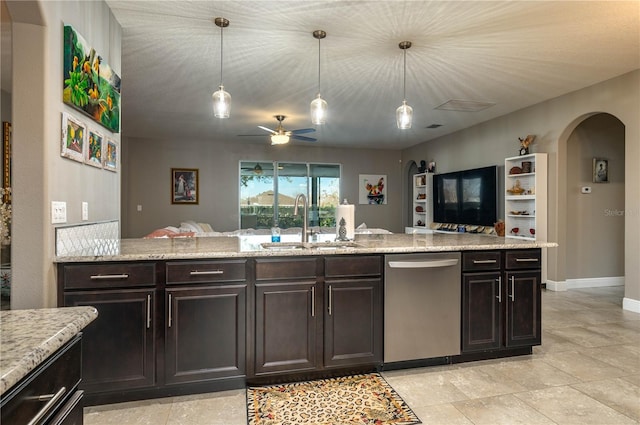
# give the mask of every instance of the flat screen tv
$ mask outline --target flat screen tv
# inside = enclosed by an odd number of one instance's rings
[[[438,174],[433,177],[434,209],[434,222],[441,223],[493,226],[497,219],[497,166],[490,166],[481,168]]]

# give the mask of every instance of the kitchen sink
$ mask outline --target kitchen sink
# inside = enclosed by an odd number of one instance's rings
[[[262,248],[269,250],[298,250],[307,249],[330,250],[361,247],[361,245],[352,241],[325,241],[323,242],[281,242],[261,243]]]

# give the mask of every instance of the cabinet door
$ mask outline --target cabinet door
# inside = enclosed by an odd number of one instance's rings
[[[324,317],[324,367],[337,367],[373,364],[382,362],[382,332],[383,326],[382,283],[380,278],[372,279],[357,279],[329,280],[325,281],[326,293],[326,299]]]
[[[282,282],[256,284],[255,351],[255,371],[256,375],[287,371],[300,371],[316,369],[317,364],[316,344],[318,316],[321,312],[317,300],[316,281]]]
[[[154,345],[155,335],[153,319],[155,311],[155,294],[153,289],[128,289],[114,291],[106,290],[65,293],[64,298],[65,306],[94,306],[98,311],[98,317],[83,330],[82,348],[83,346],[82,364],[83,378],[80,385],[87,393],[95,393],[152,386],[155,382],[155,352]]]
[[[464,273],[462,279],[462,352],[468,352],[498,348],[502,345],[501,333],[502,325],[501,302],[506,294],[503,293],[501,282],[501,273],[497,271],[484,273]]]
[[[540,270],[532,270],[528,271],[514,271],[506,272],[506,289],[507,293],[506,324],[506,346],[510,347],[540,345],[541,341],[541,287]]]
[[[171,288],[166,290],[166,346],[165,350],[166,368],[166,384],[172,384],[241,376],[245,374],[246,320],[246,284],[238,285],[223,285],[212,287]]]

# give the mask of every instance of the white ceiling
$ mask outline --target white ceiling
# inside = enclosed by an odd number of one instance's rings
[[[312,30],[325,29],[327,36],[321,43],[322,95],[330,105],[328,123],[307,135],[318,138],[316,145],[327,146],[400,149],[426,141],[640,68],[640,1],[184,1],[106,0],[123,29],[122,48],[122,136],[268,143],[267,133],[256,126],[276,127],[275,114],[286,114],[285,129],[310,128],[309,104],[317,92],[318,70],[318,41],[312,37]],[[211,20],[219,15],[230,20],[230,26],[224,30],[224,87],[233,97],[231,117],[225,120],[213,118],[211,95],[220,83],[220,30]],[[395,124],[395,111],[402,101],[402,51],[397,44],[406,39],[414,44],[407,52],[407,101],[415,110],[412,130],[398,130]],[[452,99],[492,102],[496,105],[476,113],[435,110],[437,106]],[[443,124],[439,129],[424,128],[432,124]],[[265,135],[260,137],[238,137],[242,134]]]

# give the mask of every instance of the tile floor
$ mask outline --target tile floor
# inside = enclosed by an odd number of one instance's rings
[[[460,425],[540,424],[619,425],[640,423],[640,315],[622,310],[623,286],[560,292],[543,291],[543,344],[530,356],[408,370],[384,372],[384,377],[408,403],[424,424]],[[85,425],[143,425],[246,425],[245,390],[222,392],[85,408]]]

